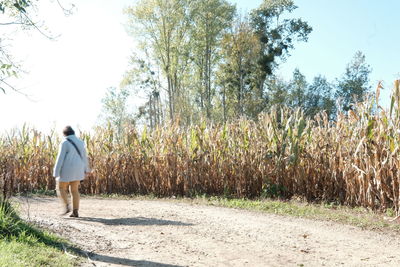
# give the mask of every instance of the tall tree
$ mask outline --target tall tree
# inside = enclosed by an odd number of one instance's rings
[[[347,65],[346,70],[344,74],[337,82],[336,97],[340,98],[342,107],[345,112],[351,109],[351,104],[355,102],[362,101],[365,95],[370,91],[371,87],[369,83],[369,75],[371,72],[371,68],[366,62],[365,55],[361,51],[357,51],[350,63]]]
[[[306,108],[306,97],[308,84],[306,80],[306,77],[301,73],[299,69],[296,68],[293,73],[293,77],[289,85],[289,105],[292,107],[300,107],[304,109]]]
[[[152,129],[161,124],[163,117],[163,109],[161,101],[161,95],[160,91],[162,87],[160,77],[159,70],[150,62],[150,58],[146,55],[146,59],[142,59],[137,55],[132,55],[130,62],[130,69],[125,74],[120,86],[131,93],[136,97],[145,99],[145,103],[139,107],[137,119],[145,119],[147,125]]]
[[[114,130],[118,138],[122,136],[125,129],[127,125],[132,125],[135,123],[133,115],[129,111],[127,103],[130,92],[125,88],[121,88],[112,87],[108,88],[105,96],[102,100],[103,107],[102,108],[102,112],[100,116],[101,121],[106,125]]]
[[[325,111],[330,119],[334,119],[336,106],[335,107],[335,102],[333,98],[333,85],[327,81],[328,80],[324,77],[320,75],[316,77],[315,76],[313,82],[309,85],[308,90],[306,96],[306,103],[305,114],[310,117],[314,117],[317,113],[321,111]]]
[[[308,23],[298,18],[283,18],[289,13],[293,12],[297,7],[292,0],[264,0],[260,7],[251,12],[251,20],[252,26],[262,44],[258,62],[262,72],[262,76],[258,86],[263,87],[266,76],[273,73],[274,68],[278,65],[279,60],[284,60],[287,55],[289,55],[289,51],[294,48],[295,41],[307,41],[308,37],[312,30]]]
[[[260,7],[252,12],[250,18],[238,18],[234,23],[235,8],[225,0],[139,0],[134,6],[126,9],[129,19],[128,28],[140,43],[142,52],[147,51],[154,66],[159,66],[165,80],[159,84],[165,88],[169,119],[178,117],[188,123],[204,115],[209,119],[221,119],[226,120],[240,116],[257,118],[267,105],[268,97],[264,88],[268,75],[271,75],[274,67],[289,54],[296,41],[306,41],[311,29],[308,24],[300,19],[282,19],[282,16],[293,11],[296,7],[292,1],[265,1]]]
[[[192,22],[191,17],[191,0],[140,0],[133,6],[126,9],[125,12],[129,17],[128,28],[134,35],[140,43],[141,49],[149,49],[154,60],[160,67],[166,79],[166,88],[170,119],[174,119],[176,115],[183,114],[179,104],[184,97],[184,89],[183,78],[189,62],[189,40],[188,36],[190,27]]]
[[[271,108],[273,106],[278,106],[282,107],[288,105],[290,100],[289,90],[288,89],[290,85],[289,83],[285,81],[281,78],[274,76],[269,76],[267,80],[266,79],[267,103],[267,108]]]
[[[215,94],[214,77],[215,68],[220,58],[219,53],[220,44],[224,33],[231,27],[236,7],[225,0],[203,0],[201,1],[195,1],[192,7],[193,23],[190,34],[191,38],[192,54],[191,56],[193,60],[195,69],[196,92],[196,96],[201,109],[208,119],[211,119],[212,101]]]
[[[225,35],[222,45],[222,52],[223,59],[219,69],[219,83],[221,90],[221,96],[225,120],[245,115],[251,117],[256,117],[257,104],[259,106],[263,100],[256,84],[257,80],[258,69],[256,60],[260,50],[260,44],[249,23],[248,18],[238,18],[235,23],[231,32]]]

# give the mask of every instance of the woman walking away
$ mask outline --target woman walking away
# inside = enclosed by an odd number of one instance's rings
[[[74,131],[71,126],[66,126],[63,131],[64,139],[60,145],[58,154],[53,174],[56,179],[56,184],[57,194],[63,202],[65,209],[65,214],[69,213],[71,210],[68,198],[68,188],[72,196],[72,205],[73,211],[70,217],[79,217],[78,213],[80,196],[79,195],[79,189],[80,181],[85,178],[85,174],[90,172],[85,146],[83,141],[77,138]]]

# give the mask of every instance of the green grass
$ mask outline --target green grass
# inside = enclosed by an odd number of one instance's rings
[[[56,248],[50,247],[40,242],[35,242],[27,243],[19,240],[15,240],[7,241],[3,239],[0,239],[0,266],[75,266],[75,260],[69,257]]]
[[[43,231],[27,223],[20,219],[14,208],[9,201],[0,199],[0,266],[73,266],[78,264],[79,257],[72,257],[64,253],[64,247],[70,246],[67,242],[45,231]]]
[[[265,199],[261,200],[236,199],[232,199],[216,197],[198,197],[190,201],[197,204],[203,204],[223,207],[234,208],[256,211],[279,215],[296,217],[317,220],[332,221],[340,223],[359,227],[363,229],[376,230],[388,230],[398,232],[400,233],[400,224],[398,223],[387,220],[394,217],[394,213],[391,209],[384,213],[376,212],[363,208],[358,207],[354,208],[351,207],[325,203],[320,204],[316,203],[310,203],[299,201],[285,201]]]

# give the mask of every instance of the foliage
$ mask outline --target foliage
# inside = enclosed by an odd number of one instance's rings
[[[272,76],[266,81],[267,110],[271,109],[271,107],[275,105],[281,106],[288,106],[292,108],[300,107],[304,110],[304,114],[309,118],[313,118],[322,111],[326,112],[329,120],[334,120],[336,112],[336,104],[334,98],[334,85],[327,81],[326,77],[320,76],[314,77],[313,82],[309,85],[305,76],[296,68],[293,73],[293,77],[291,81],[286,81],[278,77]]]
[[[289,90],[287,104],[293,108],[300,107],[304,110],[306,116],[312,118],[320,112],[324,110],[327,114],[330,120],[334,119],[335,112],[336,106],[333,96],[334,91],[333,85],[328,82],[327,79],[321,76],[314,77],[313,84],[308,84],[305,76],[301,73],[299,69],[295,69],[293,73],[293,77],[288,86]],[[363,96],[367,96],[367,92],[363,92]],[[362,101],[359,98],[358,101]]]
[[[365,60],[365,56],[362,52],[358,51],[354,56],[351,62],[347,65],[345,73],[342,78],[338,80],[336,96],[341,98],[343,109],[345,111],[351,110],[351,103],[362,101],[366,94],[371,88],[369,85],[369,75],[371,71],[370,67]]]
[[[336,114],[336,107],[335,102],[333,98],[334,94],[334,88],[332,84],[328,82],[326,78],[322,76],[318,76],[313,78],[313,83],[308,86],[308,90],[306,94],[306,100],[305,111],[306,115],[313,118],[316,114],[322,111],[326,112],[330,120],[334,119],[334,115]]]
[[[127,101],[129,96],[129,91],[123,88],[121,89],[114,88],[116,87],[108,88],[106,95],[102,100],[103,107],[102,114],[99,116],[102,120],[104,125],[113,129],[113,131],[117,134],[117,138],[123,135],[124,128],[128,125],[135,123],[133,116],[128,109],[128,105]]]
[[[306,80],[306,77],[301,73],[299,69],[296,68],[293,73],[293,77],[289,85],[289,106],[294,107],[292,108],[299,107],[300,107],[304,109],[307,109],[306,104],[306,96],[308,84]]]
[[[192,8],[193,10],[193,17],[192,15],[193,25],[190,31],[191,60],[194,68],[193,76],[195,80],[195,101],[199,107],[201,114],[211,120],[212,114],[212,110],[215,94],[215,75],[212,75],[216,69],[217,65],[221,60],[221,43],[226,32],[230,29],[235,13],[235,6],[224,0],[210,0],[206,1],[196,1]]]
[[[225,0],[201,0],[197,1],[179,0],[141,0],[125,10],[129,20],[127,29],[140,43],[140,52],[147,57],[146,63],[147,69],[151,69],[160,74],[158,88],[151,91],[161,94],[160,99],[165,99],[164,103],[158,105],[158,100],[154,100],[153,94],[148,94],[149,103],[140,109],[144,118],[147,112],[150,126],[156,125],[153,114],[168,114],[171,121],[179,120],[182,126],[200,122],[204,117],[209,121],[225,122],[241,116],[255,119],[267,108],[266,81],[280,61],[285,59],[297,41],[306,41],[312,29],[307,23],[300,19],[292,18],[281,19],[296,8],[292,1],[265,1],[248,16],[238,15],[234,6]],[[128,75],[140,77],[144,72],[128,71]],[[136,80],[126,76],[124,80]],[[158,111],[159,106],[166,110]],[[157,112],[153,107],[156,102]]]
[[[161,88],[162,88],[159,71],[150,63],[151,59],[147,56],[145,60],[136,55],[132,55],[130,62],[130,69],[125,73],[123,81],[121,83],[121,89],[138,98],[143,98],[147,100],[144,104],[140,106],[136,115],[137,120],[145,118],[145,123],[149,122],[148,126],[153,129],[158,125],[160,125],[164,117],[163,111],[163,107],[161,99]]]
[[[4,23],[0,23],[0,28],[8,27],[11,25],[20,25],[25,28],[34,25],[30,18],[30,14],[31,6],[36,4],[31,1],[27,0],[6,0],[4,1],[0,1],[0,12],[4,18],[11,20]],[[7,35],[3,33],[0,37],[0,90],[5,93],[7,88],[14,88],[6,81],[12,77],[16,77],[18,70],[18,65],[13,61],[12,57],[6,48],[6,43]]]
[[[133,34],[140,43],[142,50],[149,51],[150,56],[156,65],[160,66],[162,74],[166,77],[168,109],[170,119],[174,119],[177,115],[185,115],[185,106],[188,102],[184,93],[186,89],[183,81],[189,61],[189,40],[188,36],[191,23],[191,9],[192,1],[186,0],[142,0],[137,2],[134,6],[127,8],[125,11],[129,18],[128,26],[129,32]]]
[[[63,247],[67,244],[58,238],[46,232],[39,230],[20,219],[10,201],[1,197],[0,200],[0,251],[1,257],[0,262],[0,266],[5,266],[16,265],[20,266],[27,265],[42,265],[63,266],[73,266],[73,261],[64,254],[63,253]]]
[[[289,51],[294,48],[294,42],[299,41],[307,41],[308,35],[312,32],[312,28],[306,22],[301,19],[291,18],[284,18],[286,14],[294,11],[297,7],[292,0],[264,0],[260,7],[252,11],[251,16],[252,25],[262,44],[262,48],[259,61],[262,71],[267,75],[273,74],[273,69],[278,65],[278,59],[283,59],[287,56]]]
[[[15,16],[19,13],[26,13],[29,6],[31,6],[33,1],[27,0],[4,0],[0,2],[0,12],[4,13],[3,14],[7,12]]]
[[[118,141],[110,129],[99,128],[92,134],[82,133],[81,137],[85,140],[95,172],[82,183],[82,192],[92,194],[111,193],[130,194],[153,194],[157,196],[170,196],[174,195],[189,196],[205,193],[211,195],[227,195],[235,197],[257,197],[264,193],[278,192],[284,198],[299,196],[308,200],[320,200],[384,210],[390,208],[398,212],[400,203],[398,174],[400,159],[397,152],[400,146],[397,130],[400,126],[400,82],[396,81],[392,97],[392,107],[390,111],[375,111],[376,98],[355,104],[353,109],[346,114],[339,112],[334,124],[325,112],[319,113],[314,120],[308,119],[301,110],[275,107],[268,113],[264,113],[255,121],[242,118],[225,124],[215,125],[204,123],[181,128],[177,123],[150,131],[146,128],[139,134],[135,128],[127,128],[123,137]],[[23,129],[22,133],[3,136],[0,140],[0,189],[6,193],[54,188],[54,179],[51,174],[58,142],[56,136],[46,136],[34,130]],[[377,95],[382,87],[378,86]]]
[[[266,80],[267,110],[269,110],[274,106],[282,107],[288,105],[289,105],[289,97],[290,97],[288,88],[289,86],[286,81],[285,81],[279,77],[275,76],[271,76]]]
[[[258,85],[259,77],[256,59],[260,51],[260,45],[256,36],[253,32],[247,18],[238,18],[235,22],[233,28],[230,33],[225,34],[222,44],[221,54],[223,60],[219,67],[218,80],[219,80],[220,92],[222,99],[221,104],[223,107],[224,116],[224,121],[246,115],[252,118],[256,118],[262,109],[264,103],[262,94]]]
[[[18,64],[9,51],[8,47],[11,46],[11,37],[19,30],[29,30],[33,29],[48,38],[52,39],[52,37],[44,30],[43,23],[38,17],[38,0],[0,0],[0,13],[2,17],[2,22],[0,22],[0,27],[3,31],[0,35],[0,91],[5,93],[7,88],[15,91],[19,91],[7,81],[13,77],[17,77],[17,74],[21,72],[20,64]],[[67,9],[62,6],[60,1],[56,1],[58,6],[61,8],[65,15],[72,14],[72,9],[75,5],[72,5],[71,9]]]

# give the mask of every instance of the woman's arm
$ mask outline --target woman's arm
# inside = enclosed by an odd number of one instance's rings
[[[87,155],[86,147],[84,145],[83,147],[83,159],[85,166],[85,173],[90,173],[91,171],[90,166],[89,168],[89,163]]]
[[[60,175],[61,169],[63,165],[67,150],[67,142],[62,142],[60,145],[59,150],[58,157],[57,155],[56,163],[54,168],[53,175],[55,177],[59,177]]]

